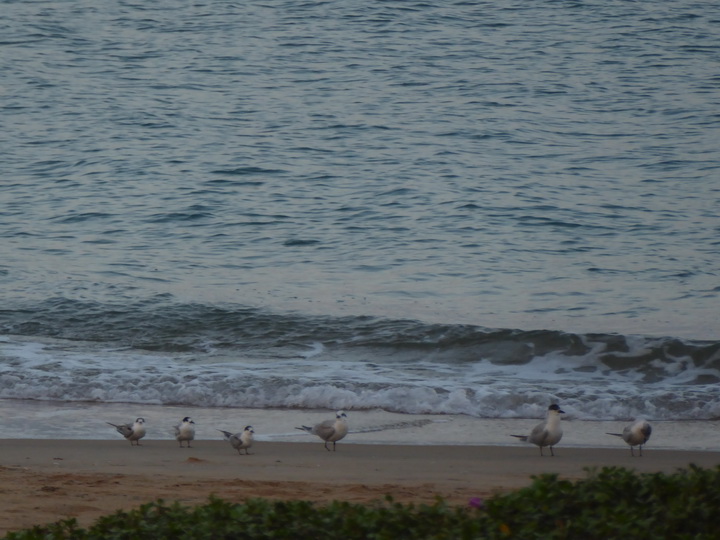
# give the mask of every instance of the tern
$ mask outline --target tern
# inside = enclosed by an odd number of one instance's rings
[[[328,442],[333,442],[333,451],[336,451],[336,442],[344,438],[348,432],[347,415],[342,411],[337,411],[335,420],[326,420],[311,427],[305,426],[295,428],[319,436],[325,443],[325,449],[330,451],[327,445]]]
[[[131,446],[134,444],[140,446],[139,440],[145,436],[146,430],[144,425],[145,421],[143,418],[137,418],[133,424],[126,424],[118,425],[108,422],[107,423],[113,427],[130,442]]]
[[[539,446],[541,456],[543,456],[543,447],[549,447],[551,452],[551,456],[554,456],[553,446],[561,440],[563,433],[560,423],[561,419],[560,414],[565,414],[557,404],[551,404],[548,409],[546,420],[535,426],[529,435],[512,435],[512,436]]]
[[[241,450],[245,449],[245,455],[250,455],[249,448],[253,445],[254,439],[254,432],[253,427],[248,425],[244,429],[243,431],[235,434],[222,430],[217,430],[224,434],[224,440],[229,441],[232,447],[236,449],[240,455],[243,455]]]
[[[630,446],[631,454],[634,457],[634,446],[639,446],[639,456],[642,456],[642,448],[644,444],[646,444],[650,437],[652,432],[652,427],[646,420],[637,420],[636,422],[625,427],[622,433],[607,433],[607,434],[620,437]]]
[[[183,446],[183,442],[187,442],[187,448],[190,448],[190,441],[194,440],[195,434],[195,422],[189,417],[184,417],[180,423],[174,426],[175,438],[179,442],[181,449]]]

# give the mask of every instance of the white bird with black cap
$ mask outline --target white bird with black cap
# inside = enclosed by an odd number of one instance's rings
[[[327,445],[328,441],[333,443],[333,451],[336,451],[336,442],[344,438],[348,432],[347,414],[342,411],[337,411],[335,420],[327,420],[310,427],[304,425],[295,429],[302,430],[319,437],[325,442],[325,449],[330,451]]]
[[[561,439],[563,434],[560,415],[564,413],[557,404],[551,404],[548,409],[545,421],[535,426],[529,435],[510,435],[525,441],[537,445],[540,449],[541,456],[543,456],[543,447],[549,447],[551,452],[551,456],[554,456],[553,446],[557,444]]]
[[[253,445],[254,439],[254,430],[252,426],[249,425],[245,427],[243,431],[235,434],[222,430],[217,430],[224,434],[224,440],[228,441],[234,449],[236,449],[241,456],[242,454],[242,450],[245,450],[245,455],[249,455],[249,448]]]
[[[145,421],[143,418],[137,418],[134,423],[130,423],[118,425],[108,422],[107,423],[115,428],[124,438],[130,442],[131,446],[135,445],[140,446],[139,440],[143,438],[146,434]]]
[[[181,448],[183,447],[183,442],[187,443],[186,447],[190,449],[190,442],[195,438],[195,422],[189,417],[184,417],[180,423],[174,426],[175,439],[178,441]]]

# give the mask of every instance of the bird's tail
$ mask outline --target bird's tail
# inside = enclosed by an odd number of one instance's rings
[[[120,427],[119,426],[109,422],[105,422],[108,424],[116,428],[116,429]]]
[[[623,435],[619,433],[612,433],[606,432],[606,434],[615,436],[620,437],[624,436]]]
[[[519,439],[526,442],[528,440],[528,436],[526,435],[509,435],[511,436]]]
[[[296,429],[308,432],[308,433],[312,432],[312,427],[305,426],[303,425],[304,426],[294,428]]]
[[[224,440],[229,440],[232,435],[232,433],[222,430],[217,430],[224,434]]]

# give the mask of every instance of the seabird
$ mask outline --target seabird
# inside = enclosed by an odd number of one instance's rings
[[[183,442],[187,442],[187,448],[190,448],[190,441],[194,440],[195,434],[195,422],[189,417],[184,417],[180,423],[174,426],[175,438],[179,442],[181,449],[183,446]]]
[[[304,426],[296,428],[318,436],[325,442],[325,449],[329,451],[327,444],[329,442],[333,442],[333,451],[336,451],[336,442],[344,438],[348,432],[347,415],[342,411],[337,411],[335,420],[327,420],[310,427]]]
[[[138,446],[140,445],[139,440],[145,436],[146,430],[144,425],[145,421],[143,418],[137,418],[133,424],[126,424],[118,425],[108,422],[108,424],[116,428],[116,430],[128,440],[132,446],[134,441]]]
[[[642,448],[644,444],[646,444],[650,437],[652,432],[652,427],[646,420],[637,420],[636,422],[625,427],[622,433],[607,433],[607,434],[620,437],[630,446],[631,454],[634,457],[634,446],[639,446],[639,456],[642,456]]]
[[[241,456],[242,454],[241,450],[245,449],[245,455],[249,455],[249,448],[253,445],[254,439],[254,432],[253,427],[248,425],[244,429],[243,431],[235,434],[222,430],[217,430],[223,433],[224,436],[224,440],[229,441],[232,447],[236,449]]]
[[[550,447],[551,455],[554,456],[553,446],[561,440],[563,433],[560,423],[561,419],[560,414],[565,414],[557,404],[551,404],[548,409],[547,413],[546,420],[535,426],[529,435],[512,435],[512,436],[539,446],[541,455],[543,457],[543,447]]]

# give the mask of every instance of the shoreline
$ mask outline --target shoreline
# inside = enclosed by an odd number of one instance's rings
[[[429,446],[385,444],[338,443],[336,452],[326,452],[321,442],[256,442],[249,456],[239,455],[224,441],[194,441],[192,449],[179,448],[175,441],[143,440],[140,447],[131,447],[127,441],[2,439],[0,443],[0,505],[6,510],[0,516],[0,534],[74,516],[85,527],[99,517],[122,509],[128,510],[159,498],[188,505],[203,504],[211,494],[236,503],[256,496],[271,499],[299,499],[326,502],[334,499],[360,503],[382,502],[387,494],[399,502],[432,503],[439,496],[453,504],[465,505],[471,497],[486,497],[528,486],[536,474],[555,474],[570,479],[585,478],[588,469],[612,466],[631,468],[640,472],[672,472],[692,464],[707,468],[720,465],[720,452],[671,450],[645,448],[643,457],[631,457],[629,447],[604,448],[555,447],[555,457],[540,457],[537,447],[525,444],[508,446],[433,445]]]
[[[302,425],[311,425],[334,417],[334,411],[310,409],[252,409],[116,403],[43,401],[0,399],[0,416],[3,420],[2,437],[8,439],[51,440],[57,437],[65,439],[119,441],[124,440],[107,422],[122,424],[141,416],[146,420],[147,440],[174,441],[173,426],[186,416],[191,416],[196,424],[197,440],[222,441],[218,429],[234,432],[240,431],[247,425],[253,425],[257,442],[281,442],[312,443],[316,438],[295,428]],[[510,434],[527,434],[542,418],[481,418],[457,414],[415,414],[391,412],[380,409],[359,410],[347,409],[350,433],[342,444],[433,446],[493,446],[512,447],[523,446]],[[651,449],[713,451],[720,450],[720,419],[704,420],[659,420],[648,418],[654,429],[648,445]],[[605,433],[619,432],[632,420],[585,420],[576,418],[570,413],[563,416],[563,438],[559,447],[627,449],[624,442]]]

